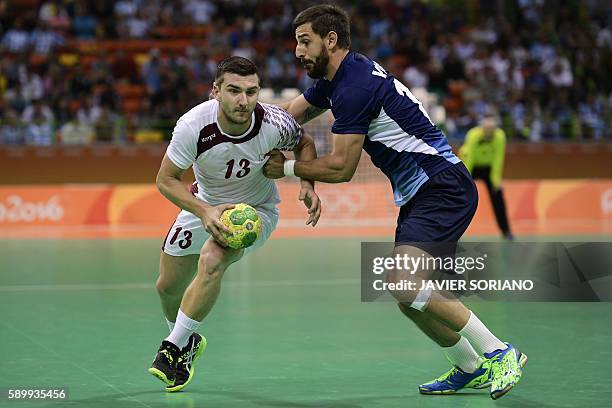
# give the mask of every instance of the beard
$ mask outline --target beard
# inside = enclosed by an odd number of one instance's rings
[[[229,123],[236,125],[242,125],[246,123],[251,119],[252,113],[247,110],[245,112],[227,109],[223,106],[221,106],[225,117]]]
[[[232,116],[227,116],[228,121],[234,124],[241,125],[247,123],[251,118],[251,114],[247,114],[249,115],[245,115],[242,117],[236,115]]]
[[[323,48],[320,54],[315,61],[306,60],[302,60],[302,64],[306,70],[308,76],[314,79],[320,79],[325,76],[327,67],[329,63],[329,55],[327,49]],[[309,70],[305,65],[306,62],[312,64],[312,66]]]

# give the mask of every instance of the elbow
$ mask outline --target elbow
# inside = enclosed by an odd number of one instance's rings
[[[330,182],[333,183],[343,183],[351,181],[352,178],[354,173],[352,172],[347,172],[346,170],[342,169],[338,169],[338,170],[334,172],[331,178]]]
[[[341,172],[339,176],[339,180],[338,182],[342,183],[349,182],[352,180],[354,173],[345,172]]]
[[[355,172],[355,168],[346,165],[346,160],[341,158],[332,156],[334,160],[330,163],[331,165],[333,183],[342,183],[351,181],[352,178]]]
[[[163,194],[166,189],[166,184],[167,178],[163,176],[158,173],[156,177],[156,186],[158,190],[159,191]]]

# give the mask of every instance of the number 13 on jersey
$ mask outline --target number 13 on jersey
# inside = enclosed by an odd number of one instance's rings
[[[249,160],[245,159],[241,159],[238,163],[240,168],[236,171],[235,175],[238,179],[244,177],[249,174],[250,170],[250,164]],[[225,179],[231,178],[234,171],[235,160],[231,159],[226,163],[227,167],[225,175]]]

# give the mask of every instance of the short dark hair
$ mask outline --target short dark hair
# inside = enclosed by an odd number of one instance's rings
[[[337,6],[328,4],[323,4],[310,7],[304,10],[297,15],[293,21],[293,28],[294,32],[300,26],[304,24],[311,23],[313,31],[322,38],[332,31],[336,32],[338,36],[337,44],[339,48],[345,49],[349,49],[351,44],[350,31],[350,17],[343,9]]]
[[[218,64],[215,79],[216,84],[220,86],[222,82],[222,78],[225,73],[233,73],[242,76],[246,76],[255,74],[259,77],[257,66],[251,61],[249,59],[237,56],[233,56],[223,60]]]

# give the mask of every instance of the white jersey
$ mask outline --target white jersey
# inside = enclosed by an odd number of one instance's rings
[[[245,133],[239,136],[224,134],[217,122],[219,103],[215,100],[210,100],[196,106],[179,118],[173,132],[172,139],[167,150],[167,155],[174,164],[182,169],[187,169],[192,165],[198,186],[197,197],[212,205],[246,203],[253,206],[269,203],[279,203],[280,199],[274,181],[263,176],[263,167],[267,159],[265,155],[273,149],[286,150],[293,150],[303,134],[303,129],[288,112],[274,105],[258,103],[252,115],[251,126]]]

